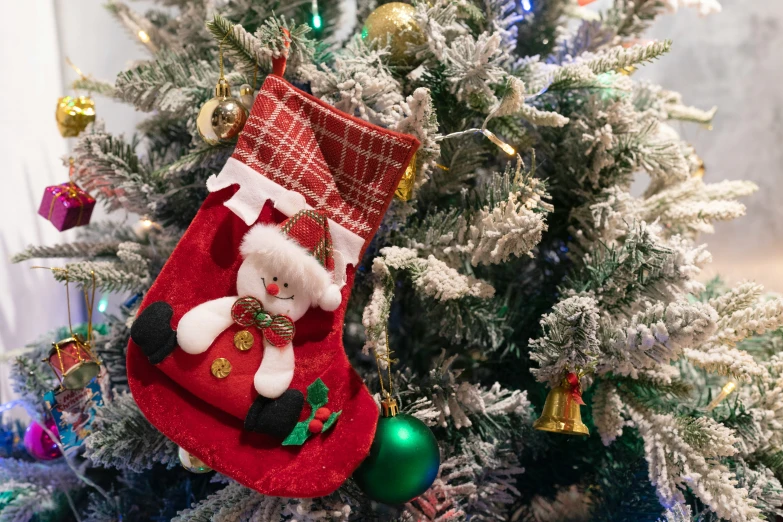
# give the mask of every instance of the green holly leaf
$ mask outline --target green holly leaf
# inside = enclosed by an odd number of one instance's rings
[[[342,409],[341,411],[331,413],[327,420],[324,422],[323,427],[321,433],[324,433],[333,426],[342,413]]]
[[[310,434],[308,427],[309,421],[303,421],[298,423],[291,432],[285,439],[281,444],[285,446],[294,445],[301,445],[309,438]]]
[[[327,404],[328,400],[328,392],[329,390],[320,378],[317,378],[307,389],[307,400],[311,407],[313,412],[319,408]]]

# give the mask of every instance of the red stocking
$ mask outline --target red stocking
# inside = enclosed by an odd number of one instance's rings
[[[133,326],[127,359],[128,377],[133,396],[148,419],[169,438],[213,468],[264,494],[288,497],[314,497],[328,494],[338,488],[369,453],[379,412],[363,382],[350,365],[342,347],[342,327],[358,261],[378,227],[396,187],[418,144],[417,139],[385,130],[342,113],[291,86],[279,77],[267,77],[230,161],[206,183],[211,193],[146,296]]]

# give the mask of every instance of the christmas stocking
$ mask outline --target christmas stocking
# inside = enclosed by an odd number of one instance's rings
[[[418,145],[416,138],[387,131],[342,113],[295,88],[277,76],[269,76],[262,87],[233,154],[221,172],[206,182],[211,192],[147,295],[133,324],[127,358],[128,376],[132,394],[147,418],[169,438],[213,468],[262,493],[287,497],[313,497],[329,494],[342,484],[369,453],[379,412],[363,382],[350,365],[342,347],[342,326],[357,264],[380,223],[400,179]]]

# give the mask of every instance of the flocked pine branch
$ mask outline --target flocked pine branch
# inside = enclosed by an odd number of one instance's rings
[[[460,379],[461,371],[451,368],[457,356],[447,357],[441,353],[426,377],[422,376],[401,375],[402,396],[413,396],[419,398],[410,405],[403,404],[403,409],[430,425],[437,425],[445,428],[450,425],[458,430],[479,425],[476,429],[493,431],[505,429],[512,429],[521,424],[527,424],[530,420],[530,404],[524,391],[503,389],[498,382],[489,388],[476,384],[468,383]]]
[[[706,418],[691,420],[679,420],[672,416],[653,413],[643,408],[626,406],[629,417],[645,442],[645,452],[649,467],[650,480],[655,486],[663,503],[685,502],[681,489],[689,488],[720,517],[741,522],[761,522],[760,512],[749,497],[746,489],[736,486],[737,482],[728,469],[716,459],[736,454],[735,437],[730,430]]]
[[[93,79],[88,77],[84,77],[76,80],[71,84],[73,89],[101,95],[107,97],[113,98],[117,96],[117,94],[113,85],[107,82]]]
[[[156,27],[150,19],[134,11],[124,3],[114,0],[110,0],[105,7],[111,13],[119,20],[129,33],[133,41],[139,42],[145,46],[149,51],[155,53],[163,49],[175,47],[176,42],[170,36]]]
[[[163,168],[166,177],[172,177],[198,169],[205,169],[210,170],[217,169],[223,165],[229,156],[233,153],[234,144],[220,144],[214,145],[204,145],[182,156],[172,163],[169,164]]]
[[[12,262],[17,263],[31,259],[42,258],[90,258],[116,255],[120,243],[113,241],[103,241],[105,242],[91,243],[85,242],[63,243],[55,245],[47,246],[30,245],[23,251],[17,254],[12,257]]]
[[[192,105],[198,92],[214,89],[218,73],[216,64],[185,52],[178,53],[165,52],[159,54],[152,60],[141,63],[129,70],[120,73],[116,81],[115,92],[120,99],[132,104],[139,110],[146,112],[156,110],[168,113],[177,113]]]
[[[539,364],[539,368],[533,369],[533,373],[539,381],[546,382],[553,386],[558,385],[567,373],[589,372],[593,369],[601,353],[601,347],[599,337],[599,312],[596,301],[588,296],[572,296],[556,304],[552,312],[544,316],[541,320],[542,336],[530,342],[530,358]]]
[[[271,71],[272,59],[283,57],[291,61],[288,66],[293,70],[302,63],[311,61],[315,51],[314,43],[305,36],[310,30],[309,26],[302,24],[289,24],[285,17],[270,17],[259,28],[255,35],[250,35],[240,24],[233,24],[225,18],[217,14],[206,25],[220,46],[222,44],[226,57],[251,79],[260,69],[264,74]]]
[[[406,231],[406,244],[445,260],[458,267],[462,259],[468,259],[473,266],[505,263],[516,257],[529,256],[547,228],[546,215],[553,210],[544,184],[534,176],[534,170],[523,172],[523,162],[518,157],[515,169],[510,163],[502,176],[497,176],[481,190],[472,191],[460,210],[451,209],[425,216],[420,223],[412,223],[410,229]]]
[[[149,271],[149,261],[143,254],[142,246],[137,243],[125,242],[119,245],[117,253],[118,261],[90,261],[67,263],[63,270],[52,271],[55,279],[62,282],[69,282],[87,286],[92,285],[93,277],[97,288],[106,291],[140,291],[145,289],[151,284],[151,275]]]
[[[438,301],[446,301],[468,297],[484,299],[494,296],[494,288],[484,282],[471,277],[462,275],[454,269],[431,255],[427,259],[420,258],[415,250],[398,247],[386,247],[380,251],[380,256],[373,261],[373,272],[375,279],[375,286],[371,300],[365,309],[362,321],[367,332],[367,339],[364,349],[366,353],[371,349],[380,353],[386,351],[386,331],[391,301],[393,297],[394,280],[393,271],[403,271],[408,273],[416,289],[422,296],[432,298]]]
[[[606,72],[613,71],[643,64],[651,61],[669,52],[672,44],[671,40],[666,40],[662,41],[654,41],[643,45],[639,43],[628,48],[620,47],[615,47],[602,53],[597,54],[595,57],[583,58],[587,67],[595,74],[600,74]]]
[[[64,462],[33,462],[10,458],[0,458],[0,482],[17,482],[30,484],[56,491],[69,491],[84,486],[81,482]]]
[[[0,514],[0,522],[21,522],[31,520],[39,514],[44,514],[48,511],[53,511],[57,505],[55,498],[56,492],[51,489],[37,486],[33,484],[10,481],[0,486],[0,490],[11,499],[3,505]]]
[[[101,125],[94,125],[78,142],[73,153],[76,166],[76,180],[87,191],[100,193],[107,207],[111,210],[121,208],[144,215],[153,209],[154,196],[161,188],[161,180],[152,175],[139,159],[135,152],[136,144],[114,136],[105,132]]]
[[[172,467],[178,462],[177,446],[149,423],[141,412],[130,394],[124,393],[119,395],[100,409],[96,417],[93,431],[85,441],[85,456],[94,463],[123,470],[126,469],[137,472],[152,468],[156,464],[162,464]]]

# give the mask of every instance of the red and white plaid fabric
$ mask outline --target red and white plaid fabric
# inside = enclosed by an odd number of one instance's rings
[[[323,102],[298,90],[281,78],[271,75],[265,81],[239,139],[233,157],[286,189],[303,195],[310,206],[323,213],[333,221],[366,240],[372,236],[380,223],[398,182],[419,142],[413,137],[389,131],[343,113]]]

